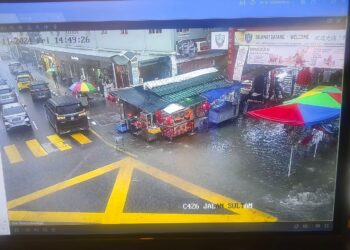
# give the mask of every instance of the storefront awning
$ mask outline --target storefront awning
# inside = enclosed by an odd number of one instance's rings
[[[120,56],[124,56],[127,52],[123,51],[118,51],[114,52],[110,51],[104,51],[91,49],[91,48],[87,49],[71,48],[50,46],[38,44],[39,45],[33,45],[27,46],[30,48],[41,51],[48,52],[61,55],[65,57],[66,59],[79,61],[80,59],[91,60],[98,60],[108,62],[113,62],[112,58]]]
[[[205,59],[213,58],[226,55],[227,53],[227,51],[225,50],[223,51],[212,50],[205,52],[194,57],[179,57],[177,58],[177,62],[178,64],[190,61],[200,60]]]

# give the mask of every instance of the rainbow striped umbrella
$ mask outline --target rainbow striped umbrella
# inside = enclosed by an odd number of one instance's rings
[[[96,91],[96,89],[92,84],[85,81],[79,81],[81,82],[77,82],[71,85],[69,88],[73,93],[92,93]]]
[[[290,125],[295,126],[311,126],[332,120],[338,118],[340,114],[341,102],[341,96],[342,92],[340,88],[329,86],[319,86],[307,92],[296,98],[285,102],[281,105],[263,109],[248,112],[248,115],[259,119],[263,119]]]

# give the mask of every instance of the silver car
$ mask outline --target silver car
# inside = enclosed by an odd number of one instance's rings
[[[0,85],[8,85],[7,82],[7,80],[0,78]]]
[[[16,93],[9,85],[6,84],[2,84],[4,85],[0,85],[0,105],[16,102],[18,101]]]
[[[13,103],[9,104],[6,104],[2,106],[2,117],[6,130],[6,131],[10,131],[12,128],[19,127],[26,127],[31,128],[31,122],[23,106],[19,103]]]

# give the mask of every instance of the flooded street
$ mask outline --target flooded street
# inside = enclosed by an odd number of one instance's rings
[[[226,123],[221,126],[210,128],[208,132],[203,132],[178,138],[173,141],[162,140],[149,143],[127,133],[119,137],[118,146],[137,155],[141,160],[191,182],[240,201],[249,203],[253,203],[254,207],[278,217],[280,221],[317,220],[328,220],[332,218],[336,155],[334,148],[337,145],[327,145],[333,150],[328,150],[321,144],[315,158],[313,157],[314,147],[306,156],[297,151],[293,156],[293,160],[290,177],[288,177],[288,167],[291,147],[288,142],[288,137],[283,125],[242,117],[233,123]]]

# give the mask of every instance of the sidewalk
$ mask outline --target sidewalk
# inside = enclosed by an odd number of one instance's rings
[[[54,96],[60,96],[65,94],[66,92],[69,93],[69,91],[68,87],[66,87],[59,83],[57,88],[53,80],[49,75],[49,74],[43,71],[41,71],[36,67],[31,65],[27,65],[27,69],[31,72],[32,75],[35,80],[45,81],[45,82],[49,83],[49,87],[51,91]]]

